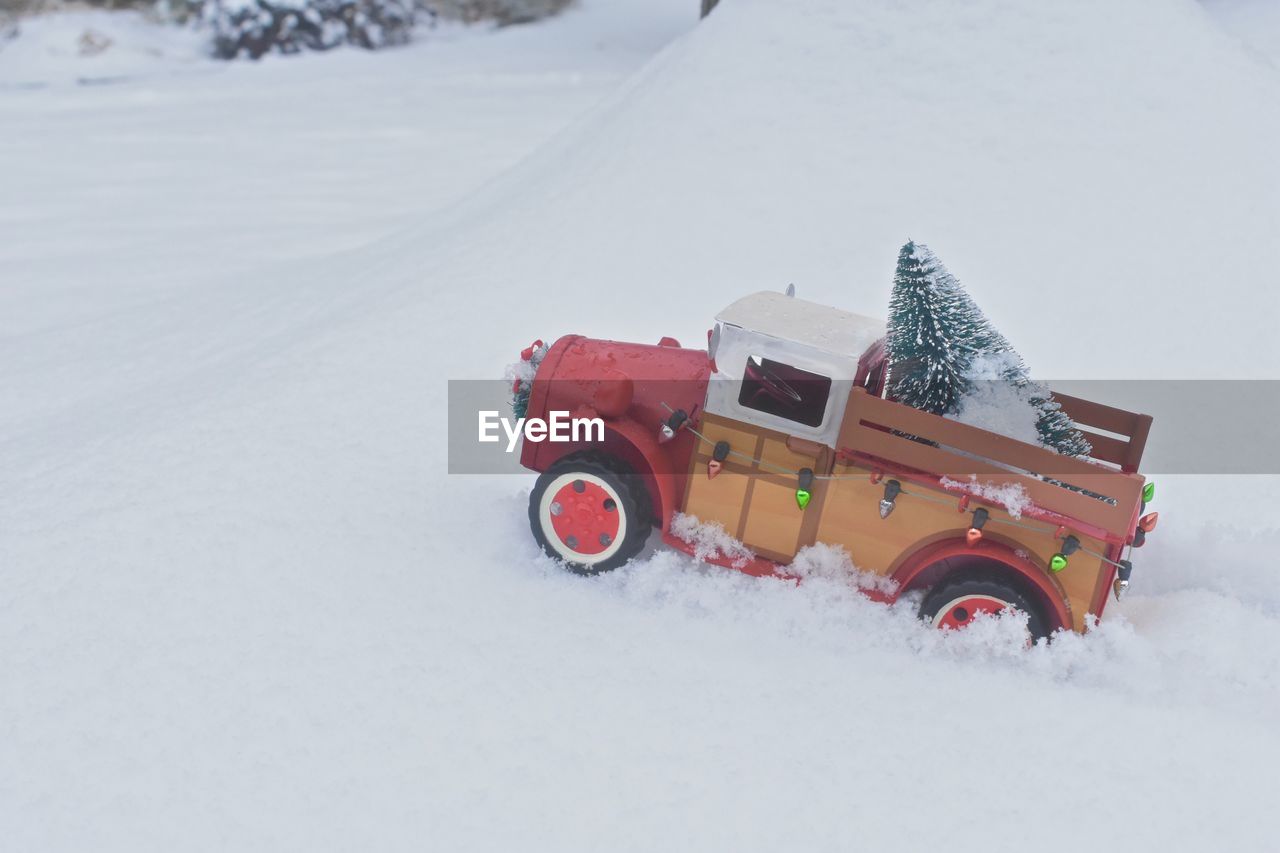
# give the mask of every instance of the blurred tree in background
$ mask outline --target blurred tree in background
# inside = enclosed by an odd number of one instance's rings
[[[471,23],[492,22],[502,26],[531,22],[556,13],[571,4],[572,0],[0,0],[0,36],[6,33],[5,19],[12,22],[23,16],[86,8],[139,10],[160,21],[176,23],[195,22],[212,33],[212,51],[218,58],[259,57],[271,52],[296,53],[305,50],[326,50],[345,44],[372,50],[408,42],[416,26],[442,19]],[[8,33],[15,34],[17,29],[10,23]]]
[[[427,4],[443,17],[472,22],[492,20],[501,25],[510,25],[530,22],[556,13],[567,7],[572,0],[432,0]]]

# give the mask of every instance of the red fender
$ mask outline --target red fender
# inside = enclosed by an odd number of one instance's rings
[[[564,456],[584,450],[598,450],[619,458],[642,478],[649,495],[654,519],[658,520],[661,530],[666,534],[673,513],[679,509],[687,481],[687,461],[692,450],[692,434],[681,432],[675,440],[661,446],[656,439],[656,430],[647,429],[636,421],[626,418],[606,422],[603,442],[587,444],[525,444],[526,448],[533,447],[530,467],[543,472]],[[663,473],[677,470],[683,473]]]
[[[607,422],[605,432],[605,449],[627,462],[637,473],[643,476],[652,501],[654,516],[663,532],[667,532],[672,515],[680,508],[687,482],[687,464],[696,440],[691,433],[682,430],[672,442],[658,444],[656,430],[627,418]]]
[[[1054,579],[1029,556],[1022,556],[1012,548],[989,537],[985,537],[973,547],[962,539],[947,539],[924,546],[907,557],[891,575],[901,593],[918,586],[934,583],[953,570],[976,561],[996,563],[1027,582],[1036,592],[1041,604],[1045,606],[1045,615],[1052,624],[1050,630],[1073,628],[1072,616],[1066,597]],[[948,566],[947,561],[953,561],[958,565]]]
[[[525,441],[520,455],[523,467],[543,472],[564,455],[591,448],[617,456],[643,477],[651,499],[654,518],[666,533],[671,517],[683,501],[689,463],[698,439],[691,432],[681,429],[671,441],[659,444],[659,428],[675,407],[693,416],[705,398],[709,369],[706,351],[678,349],[671,338],[659,346],[617,343],[568,335],[557,340],[543,357],[533,383],[528,408],[529,415],[542,417],[552,408],[586,416],[600,416],[604,422],[605,434],[603,443],[575,444]]]

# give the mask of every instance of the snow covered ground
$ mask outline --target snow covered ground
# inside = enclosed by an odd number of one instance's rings
[[[1026,652],[1009,624],[943,637],[820,576],[798,588],[705,568],[660,548],[612,576],[586,580],[560,572],[531,543],[523,503],[530,480],[445,474],[445,379],[495,376],[529,340],[575,331],[621,338],[699,340],[713,312],[745,292],[795,282],[806,298],[882,314],[897,248],[908,236],[929,241],[1043,378],[1280,376],[1272,248],[1280,229],[1280,80],[1274,20],[1244,0],[1080,0],[1071,4],[726,0],[703,25],[685,0],[584,0],[575,12],[536,26],[491,33],[444,31],[408,48],[222,65],[197,57],[184,33],[106,75],[81,69],[98,58],[36,48],[79,38],[69,18],[33,23],[0,57],[0,729],[0,836],[10,850],[921,849],[1272,849],[1279,829],[1272,778],[1280,756],[1280,588],[1276,477],[1158,477],[1161,527],[1136,559],[1133,594],[1092,634]]]

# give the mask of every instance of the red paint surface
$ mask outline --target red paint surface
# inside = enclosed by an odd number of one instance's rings
[[[689,461],[697,440],[690,432],[681,429],[672,441],[658,444],[659,427],[672,415],[664,405],[687,412],[695,419],[705,398],[710,366],[706,351],[668,345],[648,345],[592,339],[574,335],[561,337],[550,347],[534,378],[527,416],[545,418],[550,411],[595,411],[605,422],[607,440],[596,448],[620,457],[642,477],[653,502],[654,515],[664,530],[683,499]],[[521,465],[542,472],[563,455],[594,446],[525,442],[521,452]]]
[[[611,495],[597,484],[589,481],[580,480],[563,486],[553,497],[553,506],[558,504],[561,511],[552,513],[551,522],[556,535],[568,548],[585,555],[593,555],[603,552],[617,537],[620,525],[619,514]]]
[[[1044,607],[1046,619],[1050,630],[1071,627],[1071,619],[1061,592],[1047,576],[1044,569],[1027,558],[1020,557],[1012,548],[986,537],[973,547],[960,540],[944,540],[924,547],[909,556],[891,575],[900,593],[910,589],[916,581],[930,572],[946,571],[949,565],[962,566],[972,562],[976,558],[1002,566],[1027,581]]]

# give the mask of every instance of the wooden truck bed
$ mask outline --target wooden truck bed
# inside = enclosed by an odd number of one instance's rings
[[[852,389],[835,450],[722,417],[705,415],[691,463],[683,510],[705,521],[717,521],[766,561],[785,566],[799,549],[816,541],[844,546],[861,570],[892,577],[905,587],[931,582],[930,573],[999,551],[1025,563],[1064,625],[1083,631],[1087,613],[1102,614],[1121,547],[1130,535],[1139,510],[1144,479],[1137,472],[1151,418],[1071,397],[1055,397],[1094,444],[1093,461],[1077,459],[870,395],[862,388]],[[717,478],[706,477],[706,466],[716,441],[725,441],[749,458],[730,456]],[[1069,531],[1082,545],[1062,572],[1051,573],[1047,565]],[[976,548],[964,545],[972,510],[987,507],[992,518]],[[816,474],[810,506],[801,509],[795,501],[796,471],[807,466]],[[877,508],[889,479],[897,479],[905,490],[894,512],[882,519]],[[990,496],[1013,485],[1021,488],[1021,499],[1009,510]]]
[[[1097,533],[1123,540],[1132,529],[1135,510],[1140,504],[1144,478],[1137,473],[1152,418],[1072,397],[1054,396],[1094,445],[1092,461],[1078,459],[876,397],[856,387],[851,395],[839,438],[840,451],[849,458],[883,462],[924,474],[963,482],[974,481],[978,492],[1013,484],[1020,485],[1035,507],[1084,524]],[[1101,435],[1098,428],[1122,437]]]

